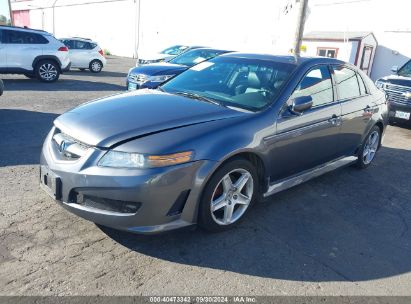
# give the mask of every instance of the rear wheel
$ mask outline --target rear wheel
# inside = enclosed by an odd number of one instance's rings
[[[89,67],[90,71],[94,73],[98,73],[102,71],[103,66],[102,62],[99,60],[93,60],[92,62],[91,60]]]
[[[60,75],[60,70],[56,62],[51,60],[43,60],[45,61],[40,61],[36,66],[35,70],[35,74],[38,79],[43,82],[53,82],[57,81]]]
[[[369,166],[374,159],[380,144],[381,132],[380,128],[378,126],[374,126],[368,134],[360,148],[358,155],[357,167],[361,168],[365,168]]]
[[[258,177],[257,172],[253,165],[248,161],[243,159],[234,159],[221,167],[208,182],[205,188],[201,199],[199,211],[199,225],[203,228],[207,230],[216,232],[225,230],[231,228],[241,220],[244,216],[257,197],[258,187],[257,181]]]

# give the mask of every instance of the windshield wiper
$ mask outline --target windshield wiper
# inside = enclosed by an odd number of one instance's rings
[[[181,91],[179,92],[173,92],[173,94],[184,96],[190,98],[199,100],[214,104],[218,105],[222,105],[220,103],[212,99],[202,96],[198,94],[189,92]]]

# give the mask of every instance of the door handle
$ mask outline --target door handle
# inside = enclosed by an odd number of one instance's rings
[[[334,126],[339,126],[341,123],[341,118],[334,114],[328,121]]]
[[[368,104],[364,110],[364,112],[369,113],[373,112],[372,111],[372,109]]]

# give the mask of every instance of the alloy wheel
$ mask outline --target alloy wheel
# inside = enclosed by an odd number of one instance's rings
[[[47,63],[45,63],[41,65],[39,69],[39,74],[41,78],[47,81],[52,81],[57,77],[58,73],[57,69],[56,68],[53,64]]]
[[[91,65],[91,68],[93,72],[99,72],[101,69],[101,65],[98,61],[94,61]]]
[[[250,172],[244,169],[235,169],[224,176],[217,185],[212,194],[210,205],[211,214],[214,221],[220,225],[228,225],[233,223],[240,219],[250,205],[253,196],[254,186],[253,178]]]
[[[362,154],[364,164],[368,165],[374,159],[379,143],[379,132],[375,130],[369,136],[366,142],[365,146],[363,150],[363,156]]]

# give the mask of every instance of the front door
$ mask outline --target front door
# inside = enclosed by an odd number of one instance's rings
[[[370,75],[371,67],[371,62],[373,50],[373,47],[368,45],[364,45],[361,62],[361,63],[360,67],[362,71],[368,75]]]
[[[341,107],[339,103],[335,101],[333,86],[328,65],[320,65],[309,70],[300,82],[284,107],[277,122],[277,133],[273,138],[271,143],[270,156],[272,162],[271,173],[271,183],[313,168],[332,160],[338,158],[341,154],[339,143],[339,139],[341,116]],[[311,109],[305,111],[299,115],[291,113],[289,109],[293,99],[301,96],[311,96],[313,101],[313,105]]]

